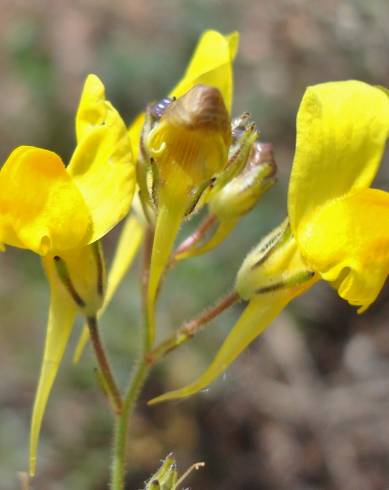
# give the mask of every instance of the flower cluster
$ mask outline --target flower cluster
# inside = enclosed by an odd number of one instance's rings
[[[248,304],[209,367],[199,378],[187,387],[155,398],[152,403],[191,395],[211,383],[271,322],[292,299],[304,292],[320,279],[326,280],[337,290],[339,295],[353,305],[359,306],[358,312],[362,313],[377,297],[389,273],[389,192],[369,188],[378,170],[389,134],[389,100],[385,90],[357,81],[323,83],[306,89],[297,117],[297,141],[288,194],[288,219],[274,230],[249,253],[237,275],[235,290]]]
[[[51,300],[41,372],[33,409],[30,445],[30,473],[34,474],[40,427],[48,398],[78,313],[87,321],[75,354],[78,361],[90,334],[95,348],[103,383],[117,413],[127,410],[98,343],[96,323],[110,301],[144,238],[149,241],[150,255],[144,290],[145,329],[144,360],[152,364],[163,349],[154,346],[156,331],[156,301],[165,273],[176,263],[207,252],[218,246],[275,182],[276,168],[271,145],[260,141],[258,131],[248,112],[232,119],[233,63],[238,45],[237,33],[226,36],[209,30],[201,38],[183,78],[168,96],[148,106],[128,129],[118,113],[106,99],[103,83],[94,75],[89,75],[85,83],[76,116],[76,147],[67,167],[58,155],[45,149],[22,146],[13,151],[0,171],[0,245],[24,248],[40,254],[50,286]],[[297,115],[297,140],[288,193],[288,217],[247,255],[237,275],[233,298],[246,301],[247,305],[207,370],[189,386],[155,398],[152,403],[191,395],[211,383],[271,322],[288,303],[320,280],[328,281],[343,299],[363,311],[375,301],[389,273],[389,193],[369,187],[379,167],[389,133],[389,99],[386,90],[358,81],[327,82],[307,88]],[[107,279],[100,239],[126,216],[117,248]],[[198,229],[175,249],[176,236],[183,223],[199,211],[205,216]],[[180,333],[176,346],[189,337]],[[154,481],[149,488],[160,488]]]

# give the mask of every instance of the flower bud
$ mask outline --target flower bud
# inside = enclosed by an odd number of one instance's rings
[[[295,240],[290,230],[288,221],[286,221],[276,228],[261,241],[246,257],[238,273],[235,288],[243,300],[250,300],[257,295],[268,293],[284,289],[295,289],[296,293],[308,287],[311,283],[314,273],[308,269],[302,258]]]
[[[228,157],[228,151],[231,141],[230,119],[222,95],[218,89],[204,85],[196,85],[183,96],[171,102],[163,112],[160,118],[146,138],[145,142],[148,154],[155,164],[157,194],[168,193],[172,196],[187,196],[211,181],[214,176],[223,169]]]
[[[177,468],[174,455],[170,453],[163,462],[163,463],[159,470],[154,474],[146,485],[145,490],[175,490],[178,477]]]
[[[273,157],[271,144],[262,144],[256,141],[253,146],[245,167],[242,172],[225,185],[222,189],[213,196],[209,204],[211,212],[217,215],[220,221],[237,218],[245,214],[251,210],[262,196],[275,182],[276,165]]]

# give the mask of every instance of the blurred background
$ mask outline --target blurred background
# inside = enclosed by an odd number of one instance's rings
[[[296,111],[306,86],[323,81],[355,78],[389,87],[389,6],[387,0],[328,0],[319,3],[308,0],[225,0],[112,0],[44,1],[0,0],[0,154],[2,162],[17,144],[33,144],[57,151],[66,161],[74,148],[74,115],[83,81],[90,71],[104,79],[109,97],[128,122],[150,101],[163,97],[180,77],[202,30],[209,28],[241,32],[241,44],[236,63],[235,114],[250,110],[265,140],[273,143],[279,170],[279,182],[217,251],[179,265],[168,278],[160,303],[160,338],[231,289],[238,267],[251,247],[286,215],[286,190],[294,148]],[[241,306],[223,315],[192,342],[166,359],[145,387],[132,426],[128,489],[139,489],[169,451],[175,452],[181,471],[196,461],[206,461],[206,468],[192,475],[188,483],[193,489],[248,490],[388,490],[389,480],[389,287],[383,290],[378,301],[361,317],[326,285],[322,283],[293,303],[217,382],[205,391],[188,400],[147,408],[147,399],[188,382],[204,369],[239,313]],[[26,469],[29,418],[40,365],[48,303],[48,289],[37,256],[11,248],[1,255],[0,434],[0,489],[21,489],[17,473]],[[43,424],[37,475],[32,490],[102,490],[107,488],[111,438],[111,419],[105,402],[95,384],[92,354],[88,351],[78,366],[71,365],[71,347],[57,379]],[[102,322],[109,353],[124,385],[137,354],[139,335],[138,267],[136,263]],[[389,173],[387,158],[379,175],[377,186],[388,189]],[[118,231],[109,236],[105,244],[109,256]],[[73,347],[79,331],[79,324],[73,339]]]

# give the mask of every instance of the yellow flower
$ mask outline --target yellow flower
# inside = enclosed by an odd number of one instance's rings
[[[185,139],[185,129],[178,135],[178,130],[170,125],[172,117],[168,114],[149,136],[149,145],[154,157],[159,158],[158,164],[169,174],[168,164],[170,158],[182,165],[174,165],[176,173],[170,173],[169,185],[164,192],[161,188],[163,205],[160,206],[156,226],[149,293],[149,343],[152,343],[154,336],[154,324],[153,311],[156,292],[170,254],[177,231],[182,221],[187,205],[177,206],[177,195],[174,191],[182,189],[190,196],[193,192],[189,181],[209,179],[209,170],[199,175],[201,168],[199,164],[197,171],[194,165],[190,169],[181,161],[179,153],[184,154],[189,145],[176,145],[177,141]],[[203,33],[199,41],[183,77],[170,93],[171,97],[179,98],[186,95],[186,101],[191,97],[207,94],[215,95],[215,90],[209,91],[210,87],[221,93],[224,105],[230,115],[231,111],[233,88],[233,74],[232,63],[235,57],[238,45],[239,35],[235,33],[225,36],[218,32],[210,30]],[[132,215],[120,239],[120,254],[115,254],[111,272],[109,273],[107,294],[104,309],[127,271],[143,237],[145,227]],[[139,157],[139,148],[142,130],[145,120],[145,114],[141,113],[129,127],[129,132],[135,157]],[[89,336],[88,328],[85,326],[76,348],[74,359],[79,360]],[[223,152],[224,143],[216,142],[211,138],[213,154]],[[187,95],[196,85],[205,85],[207,90],[197,89],[197,94]],[[203,138],[201,151],[205,149],[209,140]],[[172,108],[176,114],[181,110],[174,104]],[[223,160],[223,155],[217,155],[216,162]],[[204,155],[203,151],[197,154],[197,161]],[[138,182],[141,178],[142,173],[138,167]],[[170,199],[171,206],[164,205]],[[177,101],[178,105],[182,105],[182,101]],[[169,150],[173,147],[173,155]],[[208,165],[212,168],[213,161]]]
[[[157,202],[169,200],[175,203],[179,200],[184,200],[190,205],[193,198],[190,192],[205,184],[224,167],[228,157],[228,150],[231,143],[231,131],[229,115],[220,91],[207,85],[195,85],[192,89],[169,105],[159,121],[150,132],[146,140],[146,146],[158,169],[157,184],[159,188],[156,198]]]
[[[220,91],[210,86],[197,85],[184,95],[172,103],[147,138],[147,146],[155,168],[154,199],[157,205],[155,231],[151,259],[147,298],[148,332],[148,339],[150,346],[154,338],[154,305],[160,281],[169,259],[178,230],[185,217],[192,212],[201,197],[212,181],[226,166],[231,136],[230,120]]]
[[[288,202],[289,221],[277,228],[247,256],[238,274],[236,290],[249,303],[209,367],[196,381],[186,387],[155,398],[152,403],[188,396],[202,389],[214,380],[271,322],[292,299],[304,292],[321,278],[329,282],[349,304],[360,306],[358,312],[362,312],[376,299],[389,273],[389,193],[369,187],[379,167],[389,133],[389,98],[382,89],[356,81],[326,83],[308,88],[301,103],[297,119],[297,135],[296,150],[289,187]]]
[[[138,180],[143,197],[148,180],[144,174],[144,167],[153,162],[153,197],[157,205],[153,246],[151,260],[147,300],[148,347],[152,345],[155,334],[155,323],[154,312],[156,296],[162,276],[166,268],[177,233],[184,218],[191,210],[204,189],[208,186],[213,176],[222,170],[227,161],[229,144],[231,139],[230,116],[233,88],[232,63],[236,53],[238,40],[237,32],[226,37],[215,31],[207,31],[202,36],[183,78],[169,95],[175,99],[149,133],[145,136],[144,141],[150,162],[143,162],[144,155],[140,154]],[[141,132],[145,118],[142,114],[131,127],[129,131],[134,147],[138,148]]]
[[[219,89],[222,94],[227,109],[231,113],[233,90],[233,73],[232,62],[236,55],[239,39],[239,35],[235,32],[225,37],[217,31],[210,30],[204,32],[200,38],[187,68],[182,79],[178,83],[170,92],[168,96],[179,98],[197,84],[204,84]],[[130,126],[129,132],[136,157],[139,150],[140,137],[145,118],[142,112]]]
[[[43,264],[51,287],[51,301],[45,346],[40,378],[33,409],[30,446],[30,473],[34,475],[37,444],[42,418],[50,391],[71,332],[77,311],[81,311],[85,315],[95,314],[102,304],[104,283],[104,261],[97,241],[102,237],[126,215],[130,206],[135,186],[135,166],[127,130],[119,114],[105,98],[105,90],[101,81],[94,75],[89,75],[85,83],[76,118],[77,145],[67,168],[56,153],[36,147],[20,147],[13,151],[0,171],[0,241],[4,244],[29,249],[42,256]]]
[[[308,266],[319,273],[322,278],[332,283],[340,295],[351,304],[360,306],[360,312],[366,309],[376,298],[388,274],[389,256],[388,242],[389,194],[383,191],[368,189],[378,170],[389,131],[389,99],[381,89],[356,81],[324,84],[309,89],[303,100],[298,117],[298,136],[296,144],[296,154],[290,182],[288,207],[291,226],[301,253]]]

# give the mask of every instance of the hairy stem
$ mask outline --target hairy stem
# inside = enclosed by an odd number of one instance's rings
[[[190,249],[202,239],[209,229],[213,226],[216,221],[216,216],[210,213],[200,224],[196,230],[181,243],[177,248],[174,253],[172,260],[172,265],[174,262],[174,257],[178,256],[183,253]]]
[[[144,319],[143,338],[143,351],[142,356],[137,364],[123,400],[122,411],[116,415],[111,482],[111,490],[125,490],[125,478],[128,447],[128,438],[129,420],[132,415],[140,392],[154,364],[166,354],[191,338],[208,322],[217,316],[240,299],[236,292],[232,292],[221,300],[214,306],[191,321],[186,323],[177,331],[175,335],[168,339],[153,350],[148,338],[147,294],[149,277],[150,257],[153,239],[153,233],[151,229],[146,232],[141,280],[142,299]]]
[[[216,317],[231,306],[240,300],[240,296],[234,291],[224,297],[212,307],[206,310],[197,317],[185,323],[170,337],[164,341],[151,351],[147,356],[147,361],[150,365],[154,364],[167,354],[193,338],[195,334],[199,332],[204,326],[207,323]]]
[[[129,421],[132,414],[141,389],[149,373],[151,367],[146,365],[145,361],[141,361],[137,366],[134,372],[127,392],[124,400],[122,413],[116,416],[113,453],[111,490],[124,490],[125,484],[126,463],[128,446],[128,435]]]
[[[147,294],[149,277],[150,261],[153,239],[153,231],[149,228],[146,232],[144,244],[144,249],[141,276],[142,310],[143,308],[144,323],[142,331],[143,337],[142,355],[136,366],[128,386],[123,402],[123,407],[121,413],[117,414],[115,421],[115,428],[113,448],[113,455],[111,479],[111,490],[124,490],[125,486],[125,477],[127,462],[129,421],[134,410],[137,399],[151,368],[145,361],[147,355],[150,349],[148,332],[149,330],[147,323],[148,317],[146,313],[147,309]]]

